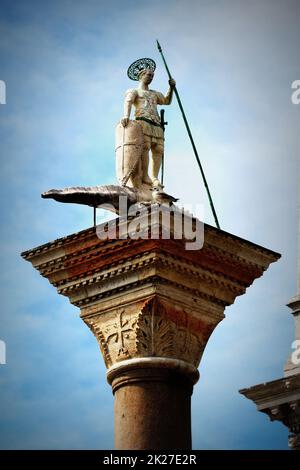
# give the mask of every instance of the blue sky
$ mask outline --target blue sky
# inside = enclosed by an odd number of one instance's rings
[[[296,292],[297,217],[300,107],[291,103],[291,83],[300,77],[299,51],[300,35],[299,23],[300,7],[298,0],[222,0],[109,1],[0,1],[0,77],[7,85],[7,105],[0,105],[1,176],[1,293],[0,338],[7,343],[7,364],[0,367],[0,449],[92,449],[113,447],[113,401],[110,388],[105,382],[105,368],[95,339],[79,318],[79,312],[27,263],[20,258],[20,252],[92,225],[92,210],[86,207],[61,205],[40,198],[40,193],[54,187],[115,183],[114,138],[115,123],[122,117],[124,91],[133,86],[126,74],[128,65],[137,58],[150,56],[158,63],[153,88],[167,90],[167,77],[154,41],[159,38],[178,87],[213,195],[221,226],[225,230],[281,253],[283,257],[225,312],[227,317],[217,328],[209,342],[200,366],[201,379],[194,389],[192,417],[194,449],[287,449],[287,431],[281,424],[269,422],[266,416],[257,412],[253,404],[238,394],[238,389],[280,377],[294,336],[293,320],[285,304]],[[168,124],[166,135],[166,190],[185,203],[204,203],[206,223],[213,223],[199,174],[176,101],[165,110]]]

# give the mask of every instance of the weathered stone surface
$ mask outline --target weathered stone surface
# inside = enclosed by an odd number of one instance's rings
[[[157,188],[151,188],[147,185],[140,184],[138,188],[134,187],[111,185],[87,187],[72,187],[61,189],[52,189],[43,193],[41,197],[45,199],[52,199],[62,203],[69,203],[86,205],[97,208],[101,208],[119,214],[122,210],[121,204],[123,204],[123,211],[128,209],[132,205],[143,208],[147,205],[155,203],[166,204],[172,204],[179,200]]]
[[[132,188],[137,188],[142,186],[142,155],[144,144],[143,132],[142,127],[138,121],[129,120],[127,126],[125,127],[120,123],[116,126],[115,135],[116,143],[115,147],[116,155],[116,173],[118,181],[121,186],[128,186]]]
[[[124,371],[112,381],[112,385],[115,397],[115,431],[116,439],[115,446],[119,449],[134,449],[138,450],[149,449],[191,449],[191,399],[193,384],[186,376],[169,367],[147,368],[146,363],[140,368],[129,368],[127,372]]]
[[[119,213],[120,209],[120,197],[127,198],[127,204],[130,205],[135,204],[139,202],[152,201],[152,191],[148,188],[144,188],[137,189],[126,186],[110,185],[102,185],[104,186],[82,187],[72,187],[61,189],[52,189],[41,194],[43,199],[53,199],[62,203],[70,203],[87,205],[93,207],[98,207],[102,206],[113,212]]]

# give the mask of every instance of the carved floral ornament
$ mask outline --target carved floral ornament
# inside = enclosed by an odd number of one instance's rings
[[[153,297],[144,301],[129,305],[124,308],[119,308],[84,319],[96,337],[100,347],[107,368],[123,360],[142,357],[163,357],[183,360],[198,367],[204,348],[215,324],[208,324],[195,318],[191,318],[184,310],[170,310],[167,304]]]

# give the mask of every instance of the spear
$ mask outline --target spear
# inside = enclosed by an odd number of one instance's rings
[[[216,225],[219,230],[220,227],[217,216],[214,206],[212,198],[207,181],[200,160],[193,138],[191,132],[184,110],[176,87],[174,87],[174,92],[178,102],[179,107],[181,111],[182,115],[192,146],[202,177],[207,193],[210,205]],[[164,56],[161,47],[157,39],[157,46],[160,53],[170,80],[172,77]]]

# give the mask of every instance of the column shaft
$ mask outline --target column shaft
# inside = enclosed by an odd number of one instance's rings
[[[191,399],[193,384],[187,377],[173,370],[156,368],[146,368],[142,369],[132,369],[113,378],[112,384],[115,400],[115,448],[135,450],[150,449],[154,450],[165,449],[191,449]]]

